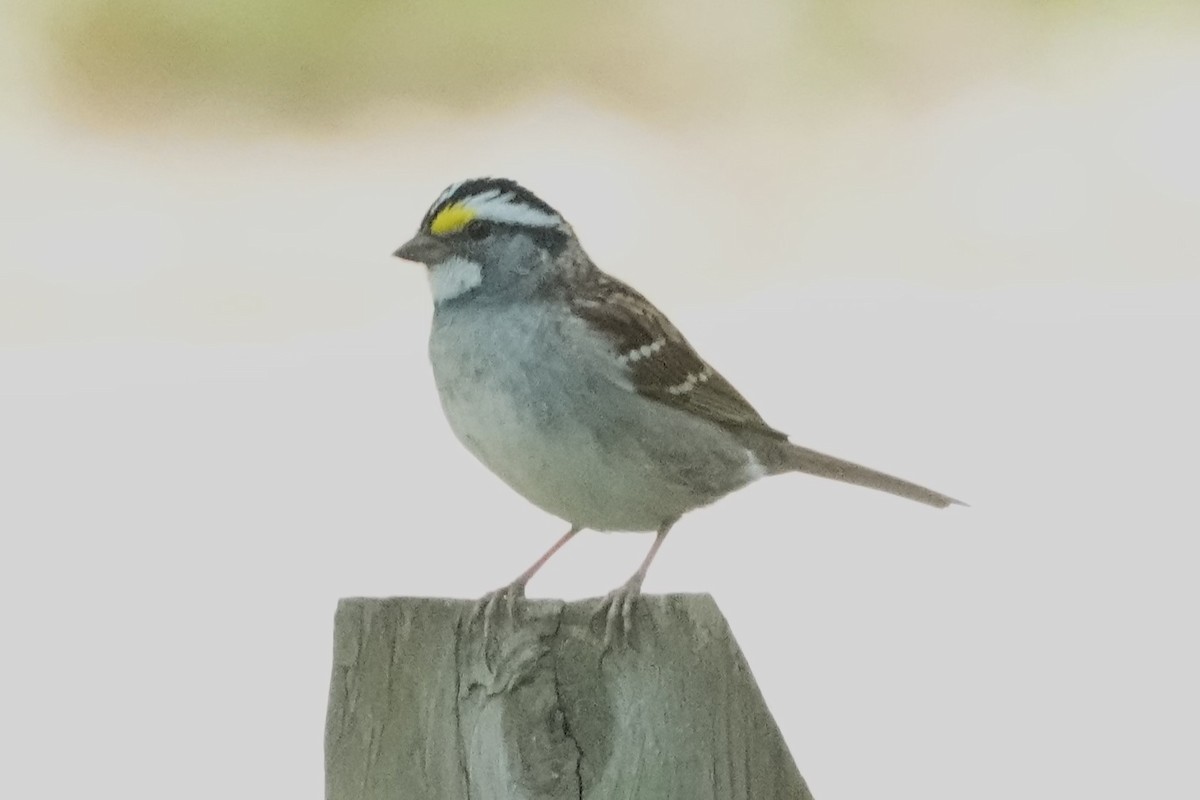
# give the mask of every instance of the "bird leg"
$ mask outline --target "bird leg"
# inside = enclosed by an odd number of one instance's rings
[[[483,636],[485,642],[489,641],[489,632],[501,601],[505,605],[507,616],[510,624],[515,617],[516,605],[518,601],[524,599],[526,584],[554,554],[570,540],[582,528],[574,526],[565,534],[526,570],[508,585],[484,595],[476,604],[473,616],[483,615]]]
[[[607,651],[616,639],[619,630],[623,638],[627,639],[632,629],[632,618],[634,603],[641,592],[641,587],[647,572],[658,551],[675,521],[673,520],[664,525],[657,531],[656,538],[647,555],[638,570],[621,586],[609,593],[602,601],[597,612],[604,615],[605,625],[604,647]]]

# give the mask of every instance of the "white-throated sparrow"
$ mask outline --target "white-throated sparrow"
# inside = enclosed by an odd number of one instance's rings
[[[595,267],[569,226],[554,209],[512,180],[484,178],[453,184],[440,195],[422,221],[417,235],[394,253],[401,258],[426,264],[435,304],[429,352],[442,404],[453,432],[476,457],[530,502],[570,523],[571,529],[525,573],[486,600],[485,621],[501,596],[511,604],[521,597],[527,581],[555,551],[581,529],[657,532],[656,540],[637,572],[606,599],[606,640],[629,627],[631,610],[650,563],[672,525],[683,515],[765,476],[797,471],[880,490],[941,508],[958,501],[915,484],[790,443],[785,434],[768,425],[735,388],[699,356],[670,321],[639,293]]]

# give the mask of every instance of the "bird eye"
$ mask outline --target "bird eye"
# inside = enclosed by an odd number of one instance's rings
[[[481,240],[487,237],[491,233],[492,227],[489,222],[480,219],[476,219],[469,222],[465,229],[466,234],[472,239],[477,240]]]

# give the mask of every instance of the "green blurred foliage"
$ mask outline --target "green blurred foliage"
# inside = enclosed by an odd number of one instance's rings
[[[506,106],[544,90],[565,89],[644,116],[735,114],[748,105],[807,104],[815,99],[866,91],[881,102],[943,89],[988,69],[1016,69],[1043,51],[1062,28],[1084,22],[1179,10],[1181,4],[1164,0],[989,0],[970,4],[955,0],[771,0],[609,0],[605,3],[547,0],[43,0],[40,22],[52,55],[54,91],[69,111],[106,120],[138,122],[183,110],[207,118],[262,116],[303,124],[326,124],[385,101],[397,108],[406,103],[461,111]]]
[[[79,102],[103,104],[114,115],[161,111],[210,99],[254,105],[269,112],[302,118],[342,112],[381,97],[406,97],[429,104],[468,107],[510,102],[520,93],[560,84],[607,85],[608,65],[654,52],[654,43],[634,30],[617,34],[608,25],[624,0],[607,4],[574,4],[544,0],[457,0],[453,3],[428,0],[79,0],[60,3],[45,25],[56,54],[57,83]],[[664,87],[638,83],[619,87],[636,100]]]

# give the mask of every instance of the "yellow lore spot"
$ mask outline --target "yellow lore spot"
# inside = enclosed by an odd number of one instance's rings
[[[456,203],[446,207],[439,212],[430,223],[430,232],[435,235],[442,236],[456,233],[464,229],[468,223],[476,217],[476,212],[461,204]]]

